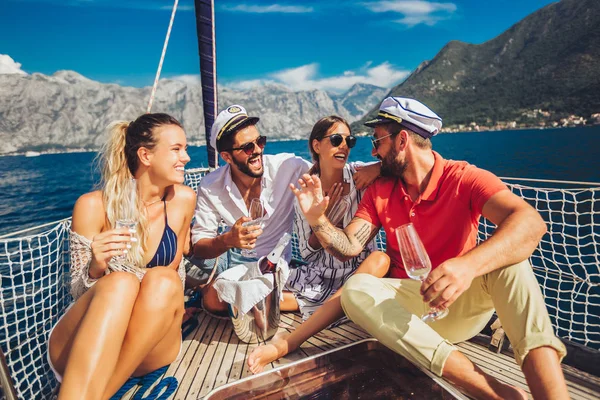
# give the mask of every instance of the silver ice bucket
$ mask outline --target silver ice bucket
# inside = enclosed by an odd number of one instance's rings
[[[279,326],[280,318],[280,301],[279,290],[281,283],[279,280],[279,274],[274,273],[274,288],[267,296],[256,304],[245,314],[241,314],[233,305],[229,304],[229,312],[233,325],[234,331],[241,341],[247,343],[256,343],[263,342],[274,336]]]

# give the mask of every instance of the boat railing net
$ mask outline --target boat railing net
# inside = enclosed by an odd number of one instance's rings
[[[530,258],[531,263],[543,293],[549,314],[556,331],[557,336],[595,349],[600,349],[600,187],[577,188],[573,189],[538,187],[505,181],[508,187],[516,194],[536,208],[546,223],[547,232]],[[482,217],[479,227],[479,240],[483,241],[493,234],[495,225]]]
[[[50,331],[72,299],[69,293],[69,236],[70,220],[65,220],[40,233],[0,240],[0,275],[2,283],[0,294],[0,346],[5,355],[7,366],[18,396],[24,399],[33,399],[48,398],[57,383],[46,360],[47,340]]]
[[[39,227],[0,238],[0,276],[2,283],[0,294],[0,346],[5,355],[9,371],[19,397],[24,399],[49,398],[57,383],[46,360],[47,342],[50,331],[72,300],[69,293],[70,277],[69,240],[70,219]],[[546,300],[547,307],[558,336],[594,349],[600,349],[600,187],[591,187],[574,189],[538,187],[505,181],[511,190],[534,206],[546,221],[548,231],[530,259]],[[195,189],[207,169],[186,170],[186,184]],[[495,226],[482,218],[479,228],[479,239],[484,240],[493,233]],[[377,238],[379,249],[385,249],[385,236],[380,233]],[[297,238],[293,238],[294,258],[299,258]]]

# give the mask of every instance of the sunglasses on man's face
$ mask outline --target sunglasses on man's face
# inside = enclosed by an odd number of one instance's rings
[[[342,143],[344,141],[345,141],[348,148],[352,148],[356,145],[357,139],[354,135],[344,136],[341,134],[335,133],[337,134],[333,134],[325,136],[321,139],[329,138],[331,145],[335,147],[339,147]]]
[[[265,146],[267,141],[267,137],[265,136],[259,136],[255,141],[249,142],[244,144],[239,147],[229,149],[231,150],[229,151],[241,150],[247,155],[249,156],[253,154],[254,154],[255,146],[257,146],[261,149],[264,149]]]
[[[380,137],[381,138],[372,138],[371,140],[374,148],[377,150],[380,144],[379,141],[388,137],[392,136],[394,134],[388,134],[388,135]]]

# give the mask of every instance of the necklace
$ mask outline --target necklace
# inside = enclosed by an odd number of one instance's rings
[[[159,202],[160,201],[164,199],[160,198],[159,199],[151,202],[147,202],[142,200],[145,206],[148,207],[154,204]]]

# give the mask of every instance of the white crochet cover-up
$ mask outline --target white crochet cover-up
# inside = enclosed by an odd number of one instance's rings
[[[71,293],[75,301],[101,278],[94,279],[89,276],[89,267],[92,259],[91,240],[71,230],[70,232],[71,278]],[[109,267],[106,271],[106,274],[116,271],[124,271],[132,273],[141,281],[146,273],[147,269],[128,265],[123,262],[111,260]],[[185,268],[182,259],[178,267],[178,271],[183,287],[185,283]]]

